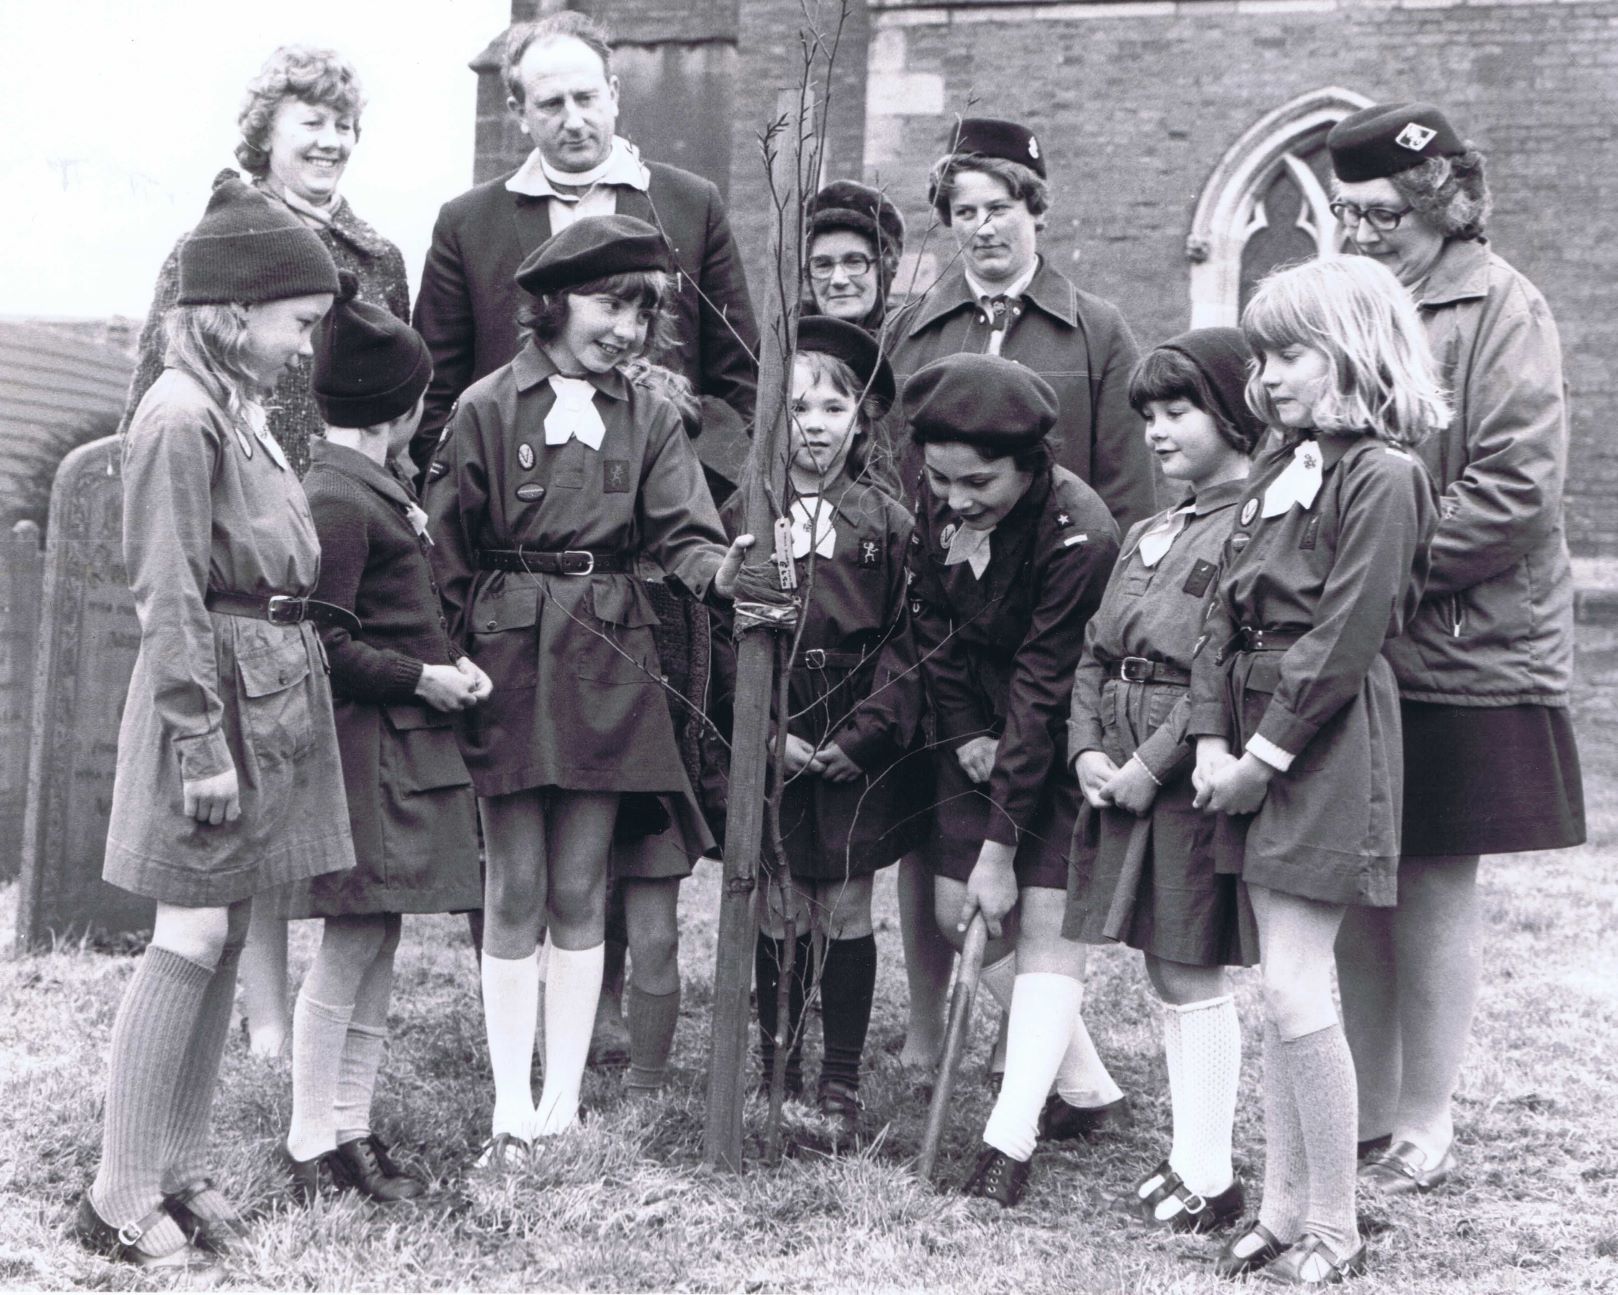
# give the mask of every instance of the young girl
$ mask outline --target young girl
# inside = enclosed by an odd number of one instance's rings
[[[518,283],[537,298],[526,345],[511,362],[468,389],[447,432],[428,500],[450,633],[491,678],[502,702],[471,715],[463,747],[479,799],[486,853],[483,995],[496,1097],[485,1163],[515,1163],[537,1137],[557,1134],[572,1126],[602,979],[605,870],[623,792],[663,796],[677,821],[701,824],[662,696],[648,594],[631,573],[642,550],[695,594],[731,596],[750,537],[742,536],[728,550],[697,459],[674,406],[617,370],[645,347],[654,321],[665,328],[673,290],[670,252],[656,228],[629,216],[582,218],[546,242],[518,269]],[[551,940],[545,981],[545,1083],[537,1109],[529,1087],[539,987],[537,942],[547,924]]]
[[[1071,842],[1080,794],[1058,747],[1086,623],[1095,609],[1117,552],[1117,531],[1099,496],[1073,474],[1052,463],[1045,437],[1056,419],[1056,395],[1048,383],[1023,365],[990,355],[959,354],[925,365],[904,388],[906,414],[926,464],[911,554],[913,626],[938,727],[936,803],[928,846],[939,926],[958,947],[973,916],[981,910],[990,936],[981,982],[1010,1014],[1005,1080],[964,1191],[1014,1205],[1024,1191],[1037,1136],[1078,1137],[1123,1119],[1128,1105],[1096,1053],[1080,1014],[1086,948],[1061,936]]]
[[[1244,1203],[1231,1163],[1231,1136],[1240,1066],[1240,1028],[1222,965],[1256,962],[1256,943],[1236,877],[1214,871],[1213,823],[1192,807],[1186,695],[1200,617],[1263,428],[1243,398],[1252,353],[1236,328],[1191,331],[1156,348],[1138,363],[1130,379],[1130,403],[1145,420],[1145,441],[1168,479],[1188,487],[1186,501],[1130,528],[1097,613],[1090,620],[1074,685],[1069,723],[1069,757],[1090,808],[1075,841],[1064,935],[1090,944],[1115,939],[1143,951],[1149,978],[1164,1004],[1163,1031],[1174,1119],[1173,1146],[1166,1161],[1144,1177],[1123,1204],[1151,1226],[1201,1232],[1234,1221]]]
[[[1243,312],[1243,330],[1260,363],[1248,385],[1248,402],[1284,439],[1258,462],[1243,498],[1193,665],[1190,733],[1197,738],[1196,805],[1225,813],[1220,836],[1236,852],[1258,924],[1265,1000],[1265,1177],[1259,1218],[1223,1248],[1217,1269],[1231,1276],[1261,1268],[1283,1283],[1317,1286],[1362,1271],[1366,1258],[1355,1215],[1356,1080],[1331,989],[1334,939],[1348,905],[1388,906],[1394,902],[1402,771],[1397,689],[1382,651],[1419,605],[1436,514],[1432,483],[1406,447],[1447,422],[1447,409],[1414,307],[1389,270],[1366,258],[1318,260],[1271,275]]]
[[[215,189],[204,217],[180,250],[178,303],[168,316],[168,368],[143,397],[124,445],[124,550],[143,637],[122,720],[104,875],[109,882],[157,901],[153,937],[126,991],[113,1029],[101,1164],[78,1208],[76,1232],[90,1248],[146,1266],[182,1266],[202,1258],[192,1242],[218,1249],[240,1231],[240,1215],[206,1176],[209,1117],[253,895],[284,883],[353,866],[325,665],[312,621],[352,620],[347,612],[311,600],[320,552],[303,489],[266,427],[261,399],[293,358],[311,354],[310,336],[339,288],[335,265],[317,237],[284,210],[230,177]]]
[[[287,1142],[294,1195],[306,1203],[332,1184],[384,1201],[414,1198],[424,1190],[421,1181],[399,1170],[369,1121],[372,1094],[386,1040],[387,1013],[402,913],[471,910],[481,903],[473,796],[454,730],[454,716],[488,698],[489,679],[448,640],[428,556],[432,542],[408,479],[389,464],[405,451],[419,419],[432,362],[419,335],[388,312],[352,298],[353,278],[343,273],[344,293],[318,335],[311,384],[326,423],[326,436],[311,445],[313,464],[304,482],[323,552],[317,596],[354,612],[363,629],[327,625],[321,633],[331,667],[348,810],[358,864],[352,872],[318,879],[289,896],[289,916],[324,918],[320,948],[293,1010],[292,1113]]]
[[[915,806],[903,800],[895,765],[909,748],[921,707],[921,685],[906,601],[906,554],[913,525],[908,514],[883,487],[883,467],[871,459],[871,429],[895,399],[893,376],[873,337],[850,322],[820,315],[801,320],[793,363],[788,474],[793,557],[805,603],[792,667],[781,827],[785,852],[779,884],[767,887],[754,963],[765,1083],[770,1079],[778,1039],[789,1045],[788,1091],[800,1091],[804,1003],[812,991],[813,935],[826,939],[818,971],[825,1045],[816,1099],[841,1147],[858,1137],[860,1065],[875,992],[877,953],[871,915],[873,877],[903,854]],[[734,657],[722,633],[716,657],[718,694],[733,693]],[[778,1021],[779,977],[790,958],[789,1020]],[[739,530],[745,489],[723,511],[731,531]],[[796,948],[787,949],[787,916],[796,930]]]

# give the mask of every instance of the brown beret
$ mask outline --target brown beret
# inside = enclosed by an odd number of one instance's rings
[[[1349,115],[1334,126],[1326,137],[1335,175],[1341,182],[1354,183],[1383,178],[1412,168],[1431,158],[1459,155],[1466,147],[1442,112],[1430,103],[1411,102],[1376,104]]]
[[[672,259],[665,239],[659,230],[638,218],[622,215],[582,217],[544,242],[524,260],[514,276],[518,285],[533,295],[547,295],[623,273],[640,272],[672,272]]]
[[[933,361],[913,374],[904,387],[905,414],[918,444],[945,441],[969,444],[990,455],[1002,456],[1034,447],[1049,431],[1058,417],[1058,397],[1048,382],[1030,369],[1003,357],[963,352]]]

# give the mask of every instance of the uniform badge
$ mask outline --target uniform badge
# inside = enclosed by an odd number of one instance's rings
[[[546,494],[546,486],[531,481],[520,485],[516,488],[515,494],[518,499],[525,502],[532,502],[540,500]]]
[[[878,565],[879,551],[877,543],[870,539],[860,541],[858,563],[861,568],[873,568]]]
[[[430,480],[437,480],[446,475],[449,469],[448,464],[441,460],[435,460],[430,467],[428,475]]]
[[[913,615],[920,615],[922,610],[922,605],[921,601],[917,599],[913,599],[910,603],[910,610]]]
[[[1227,541],[1231,554],[1240,554],[1248,545],[1252,538],[1249,532],[1239,530],[1233,533]]]
[[[519,465],[524,471],[534,468],[535,458],[534,452],[530,444],[525,442],[518,445],[517,456]]]
[[[1316,548],[1320,519],[1318,515],[1310,517],[1305,526],[1298,545],[1299,550],[1312,550]]]
[[[1031,159],[1039,160],[1040,154],[1036,137],[1030,136],[1028,143],[1028,153]]]
[[[1057,524],[1062,527],[1067,527],[1072,525],[1070,514],[1064,512],[1057,515]]]
[[[1191,652],[1192,659],[1198,656],[1207,644],[1209,637],[1207,633],[1203,633],[1197,639]]]
[[[1088,533],[1080,532],[1063,536],[1062,546],[1066,548],[1085,543],[1088,539]]]
[[[1438,133],[1433,129],[1416,122],[1410,122],[1404,127],[1396,138],[1396,143],[1409,150],[1420,153]]]
[[[949,523],[944,526],[939,535],[939,540],[940,546],[947,549],[951,544],[955,535],[959,529],[958,525],[954,523]]]
[[[1199,559],[1195,563],[1182,587],[1183,592],[1195,597],[1201,597],[1205,594],[1217,568],[1214,563]]]
[[[1257,513],[1259,502],[1257,498],[1249,498],[1243,506],[1239,518],[1239,524],[1245,527],[1253,521]]]
[[[605,459],[603,463],[604,484],[603,489],[605,493],[627,493],[630,489],[630,474],[628,461],[621,459]]]

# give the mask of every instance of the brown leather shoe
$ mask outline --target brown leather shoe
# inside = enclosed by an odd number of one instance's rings
[[[391,1158],[387,1145],[373,1133],[339,1144],[335,1154],[344,1164],[354,1189],[382,1203],[392,1203],[416,1199],[427,1193],[426,1183],[399,1168]]]
[[[1367,1251],[1364,1242],[1346,1256],[1339,1257],[1324,1239],[1311,1233],[1306,1233],[1292,1246],[1262,1270],[1265,1281],[1277,1284],[1314,1287],[1337,1284],[1365,1272]]]
[[[1218,1277],[1230,1279],[1239,1278],[1261,1270],[1285,1253],[1290,1248],[1289,1244],[1280,1240],[1263,1225],[1256,1221],[1239,1229],[1221,1249],[1215,1261],[1214,1270]],[[1257,1247],[1243,1244],[1258,1241]]]
[[[1127,1128],[1133,1123],[1127,1096],[1121,1096],[1113,1102],[1093,1107],[1078,1107],[1069,1103],[1057,1093],[1051,1093],[1038,1120],[1038,1138],[1045,1140],[1086,1140],[1097,1134]]]
[[[1245,1205],[1244,1193],[1239,1180],[1235,1180],[1222,1192],[1206,1198],[1189,1188],[1165,1160],[1126,1196],[1118,1199],[1117,1209],[1150,1227],[1178,1232],[1207,1233],[1229,1226],[1240,1217]],[[1159,1216],[1158,1207],[1171,1199],[1178,1207],[1166,1216]],[[1144,1196],[1141,1190],[1149,1187]]]
[[[1359,1185],[1368,1191],[1386,1196],[1430,1191],[1446,1183],[1455,1171],[1456,1161],[1452,1148],[1447,1149],[1436,1165],[1428,1169],[1425,1153],[1408,1141],[1402,1141],[1385,1150],[1371,1154],[1358,1170]]]
[[[1004,1208],[1013,1208],[1022,1198],[1031,1174],[1031,1161],[1017,1161],[994,1147],[985,1145],[961,1186],[962,1194],[995,1200]]]
[[[204,1283],[220,1274],[219,1267],[210,1255],[187,1241],[168,1251],[157,1254],[140,1248],[140,1243],[148,1230],[171,1217],[162,1203],[136,1223],[115,1227],[100,1216],[86,1191],[80,1198],[74,1218],[69,1225],[69,1233],[90,1251],[110,1259],[153,1270],[184,1270],[187,1284]]]
[[[247,1236],[247,1221],[218,1190],[210,1178],[201,1178],[176,1191],[165,1195],[164,1202],[167,1209],[192,1243],[216,1254],[222,1254]]]

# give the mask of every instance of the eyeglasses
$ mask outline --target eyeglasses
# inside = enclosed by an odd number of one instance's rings
[[[1400,209],[1374,206],[1362,209],[1343,201],[1335,201],[1329,204],[1329,210],[1337,221],[1348,228],[1356,227],[1362,220],[1378,232],[1391,232],[1399,227],[1404,217],[1414,210],[1410,206]]]
[[[807,265],[809,275],[813,279],[821,281],[830,279],[839,267],[850,277],[859,277],[869,272],[876,263],[875,259],[867,255],[856,253],[849,253],[837,258],[826,256],[814,256],[809,259]]]

